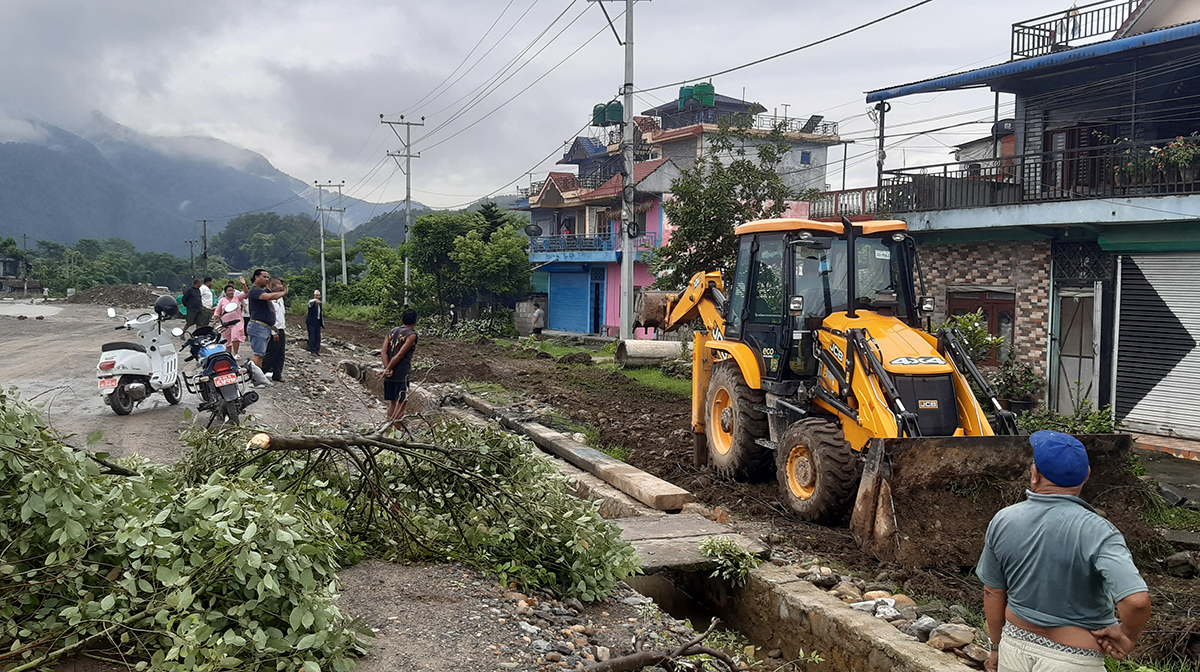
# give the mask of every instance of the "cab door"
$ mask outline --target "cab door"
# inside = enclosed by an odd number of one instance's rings
[[[762,379],[778,380],[784,368],[789,341],[784,335],[786,298],[785,252],[786,248],[784,234],[775,234],[761,234],[756,236],[749,271],[747,299],[744,311],[745,319],[742,325],[742,338],[759,356]]]

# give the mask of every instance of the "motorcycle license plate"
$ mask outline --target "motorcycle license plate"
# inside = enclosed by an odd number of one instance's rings
[[[119,379],[115,378],[108,378],[104,379],[99,379],[99,389],[103,390],[104,389],[114,388],[118,386]]]
[[[218,387],[236,384],[237,380],[237,374],[232,373],[219,376],[213,378],[214,385]]]

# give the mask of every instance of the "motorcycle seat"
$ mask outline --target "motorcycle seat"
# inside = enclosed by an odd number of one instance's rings
[[[146,348],[138,343],[130,342],[111,342],[102,345],[102,352],[106,352],[120,350],[131,350],[143,353],[147,352]]]

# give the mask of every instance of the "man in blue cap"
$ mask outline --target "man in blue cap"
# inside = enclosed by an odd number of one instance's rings
[[[1152,610],[1147,588],[1131,558],[1121,533],[1079,496],[1090,471],[1086,449],[1074,436],[1051,431],[1038,431],[1030,437],[1034,458],[1027,500],[999,511],[990,523],[976,573],[985,585],[984,609],[993,650],[985,669],[1003,672],[1057,672],[1061,670],[1104,670],[1104,654],[1120,659],[1131,653]]]

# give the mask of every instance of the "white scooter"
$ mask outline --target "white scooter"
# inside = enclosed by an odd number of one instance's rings
[[[128,415],[135,406],[154,392],[162,392],[169,404],[178,404],[183,395],[184,387],[179,373],[178,354],[170,336],[181,336],[184,330],[176,328],[169,333],[163,333],[162,322],[176,313],[177,307],[172,297],[162,296],[155,304],[154,309],[157,316],[145,313],[125,321],[117,330],[125,329],[135,332],[137,340],[106,343],[102,347],[101,358],[97,366],[99,389],[104,401],[119,415]],[[116,310],[108,308],[108,317],[117,317]]]

